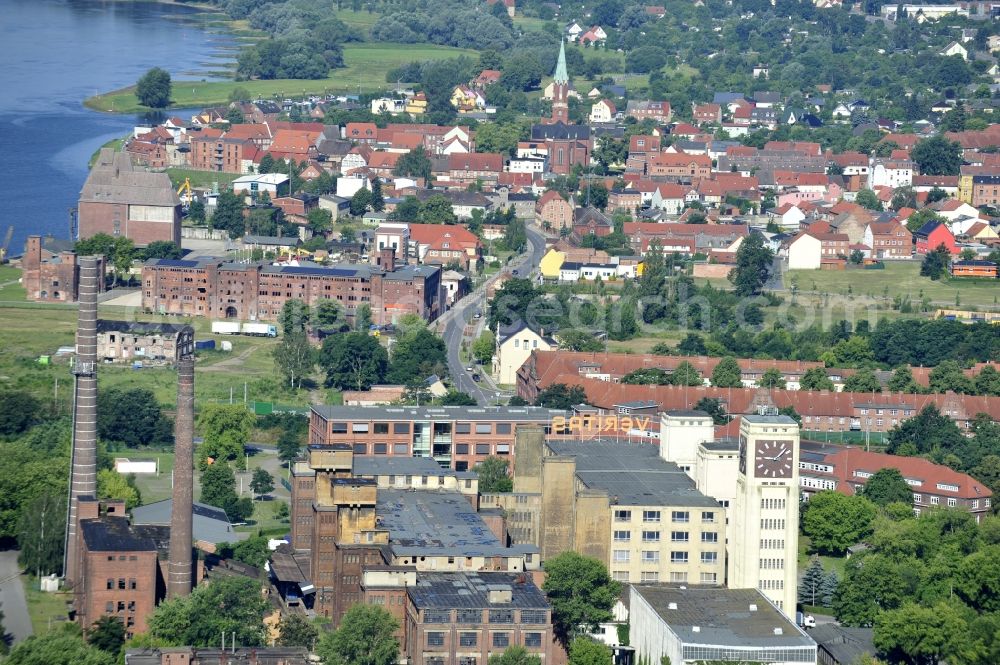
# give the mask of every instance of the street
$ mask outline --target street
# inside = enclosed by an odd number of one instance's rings
[[[19,553],[15,550],[0,551],[0,609],[4,614],[4,628],[14,644],[26,639],[32,635],[33,631],[27,606],[23,584],[17,559]],[[1,639],[8,636],[0,636]]]
[[[484,367],[479,371],[487,388],[474,382],[461,359],[460,354],[466,324],[477,310],[482,312],[484,319],[487,315],[486,290],[499,274],[517,269],[519,277],[529,277],[539,265],[545,249],[545,238],[534,226],[526,226],[529,249],[484,283],[456,304],[442,318],[444,327],[442,335],[446,345],[449,371],[455,389],[470,395],[481,405],[487,405],[498,398],[498,391],[488,378],[489,368]]]

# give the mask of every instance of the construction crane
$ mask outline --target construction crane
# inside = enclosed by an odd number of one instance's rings
[[[177,194],[181,199],[182,203],[186,206],[190,205],[192,198],[192,190],[189,178],[185,178],[185,181],[177,188]]]
[[[14,225],[9,225],[6,232],[2,246],[0,246],[0,263],[7,263],[8,259],[8,250],[14,230]]]

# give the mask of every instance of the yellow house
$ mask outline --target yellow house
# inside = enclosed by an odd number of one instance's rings
[[[971,205],[973,192],[973,173],[961,173],[959,177],[958,199]]]
[[[547,351],[556,349],[559,345],[552,338],[546,335],[544,330],[536,330],[521,319],[512,324],[499,326],[497,337],[497,344],[493,362],[493,375],[499,385],[512,385],[516,383],[517,371],[534,350]]]
[[[415,115],[421,115],[426,112],[428,103],[426,96],[422,91],[407,100],[405,112]]]
[[[555,249],[550,249],[540,261],[540,272],[544,279],[558,279],[560,275],[560,269],[566,258],[566,254]]]
[[[967,234],[970,239],[984,243],[989,243],[998,239],[1000,236],[987,222],[978,222],[968,229]]]
[[[469,112],[485,107],[485,100],[479,92],[469,87],[460,85],[455,88],[451,97],[450,103],[461,112]]]

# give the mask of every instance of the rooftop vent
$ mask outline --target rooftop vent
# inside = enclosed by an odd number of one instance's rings
[[[697,633],[701,632],[700,631],[700,626],[692,626],[692,632]]]
[[[758,609],[756,604],[750,604],[749,607],[749,611],[752,612],[756,612],[757,610]]]
[[[777,628],[774,628],[773,633],[775,635],[782,635],[783,633],[783,629],[779,627],[775,627]]]
[[[671,610],[675,610],[677,609],[677,605],[675,602],[672,602],[668,603],[668,609]]]

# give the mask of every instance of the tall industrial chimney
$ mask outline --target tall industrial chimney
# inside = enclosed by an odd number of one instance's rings
[[[173,482],[167,589],[168,598],[172,599],[188,595],[192,589],[192,545],[194,417],[194,369],[193,328],[185,327],[178,335],[178,380],[175,428],[175,454]]]
[[[78,504],[80,497],[96,497],[97,405],[97,382],[96,371],[97,349],[97,298],[101,281],[104,277],[100,270],[102,263],[99,257],[80,257],[79,266],[79,302],[76,347],[76,356],[72,369],[74,377],[73,432],[69,508],[65,542],[64,575],[67,586],[72,587],[78,580]]]

